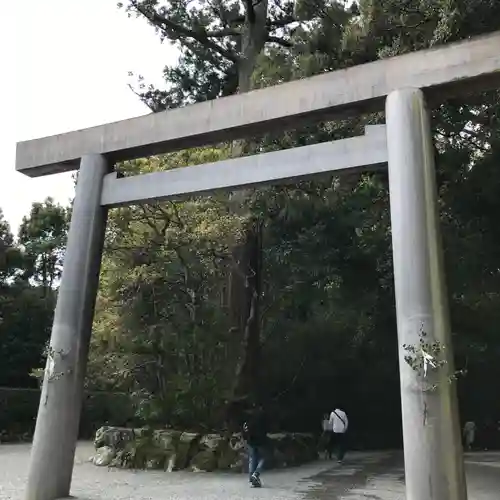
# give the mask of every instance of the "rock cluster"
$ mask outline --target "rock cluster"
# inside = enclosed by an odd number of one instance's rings
[[[185,469],[198,472],[205,471],[223,470],[241,472],[247,468],[245,444],[240,433],[227,436],[217,434],[201,434],[168,429],[164,430],[138,429],[114,427],[102,427],[96,432],[95,441],[96,454],[90,459],[95,465],[113,467],[155,469],[170,471]],[[313,435],[299,433],[269,434],[269,444],[267,452],[267,468],[280,468],[298,465],[317,459],[317,444]]]

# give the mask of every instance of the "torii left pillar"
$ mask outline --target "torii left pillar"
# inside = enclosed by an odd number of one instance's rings
[[[83,394],[83,389],[98,283],[107,212],[100,204],[103,179],[110,169],[106,160],[102,155],[87,155],[82,158],[77,183],[61,283],[58,294],[48,356],[31,454],[25,500],[54,500],[70,496],[70,491]]]

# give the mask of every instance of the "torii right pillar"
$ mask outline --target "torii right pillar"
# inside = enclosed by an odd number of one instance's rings
[[[386,101],[386,121],[389,173],[392,235],[399,355],[406,489],[406,500],[466,500],[467,496],[456,389],[448,304],[443,264],[443,253],[439,225],[434,154],[429,115],[422,90],[413,88],[392,91]],[[442,362],[436,369],[429,365],[427,371],[411,364],[411,346],[415,346],[417,361],[428,349],[420,349],[422,337],[427,343],[439,346],[441,354],[435,356]]]

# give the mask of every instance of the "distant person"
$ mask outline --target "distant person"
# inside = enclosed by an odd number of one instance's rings
[[[333,451],[335,448],[337,452],[337,457],[339,464],[342,464],[344,459],[347,447],[346,438],[348,427],[348,419],[346,413],[342,410],[337,408],[331,412],[329,420],[332,429],[330,445],[329,449]]]
[[[329,420],[329,416],[327,412],[323,415],[322,426],[322,430],[323,432],[327,432],[332,429],[331,428]]]
[[[496,428],[495,421],[490,418],[485,420],[483,426],[479,426],[476,447],[479,447],[485,451],[495,447],[495,440]]]
[[[329,416],[326,412],[323,417],[322,424],[322,433],[320,441],[320,449],[324,451],[325,455],[325,459],[332,459],[333,451],[331,446],[332,442],[332,438],[331,436],[332,432],[332,428]]]
[[[476,426],[475,422],[471,421],[467,421],[464,426],[463,433],[464,441],[466,450],[470,451],[475,441],[476,435]]]
[[[259,489],[262,485],[260,476],[265,462],[265,452],[268,442],[267,432],[268,432],[266,415],[262,407],[254,405],[254,407],[247,413],[247,417],[243,425],[243,437],[246,442],[248,451],[249,471],[249,481],[252,486]]]

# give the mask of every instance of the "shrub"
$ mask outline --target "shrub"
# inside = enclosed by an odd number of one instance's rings
[[[40,390],[34,389],[0,388],[0,429],[1,439],[10,441],[25,440],[31,437],[34,431],[40,398]],[[84,397],[81,416],[79,437],[83,439],[92,438],[98,428],[106,424],[125,425],[132,419],[134,412],[130,398],[126,393],[93,392],[87,392]]]

